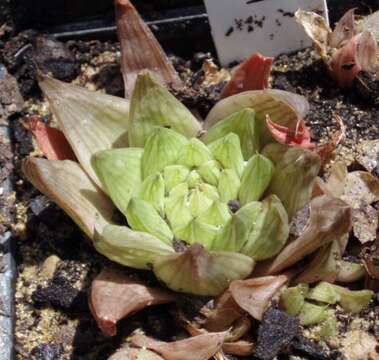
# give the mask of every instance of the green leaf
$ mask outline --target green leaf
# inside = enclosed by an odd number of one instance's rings
[[[304,326],[308,326],[318,324],[322,322],[327,318],[328,314],[327,306],[321,306],[310,303],[309,302],[305,302],[303,306],[299,315],[300,324]]]
[[[123,265],[139,269],[151,269],[152,265],[157,259],[174,252],[173,248],[152,235],[147,233],[134,231],[125,226],[108,225],[101,234],[96,234],[94,245],[96,250],[113,261]]]
[[[183,105],[164,87],[155,81],[148,72],[144,72],[138,75],[138,76],[132,96],[130,107],[129,130],[129,142],[130,146],[135,146],[142,147],[154,128],[159,127],[163,127],[171,129],[179,133],[188,138],[196,137],[201,130],[201,126],[189,110]]]
[[[126,148],[122,149],[118,149],[101,151],[95,154],[92,159],[92,165],[106,192],[120,211],[124,213],[128,205],[130,198],[138,193],[141,183],[141,161],[143,150],[138,148]]]
[[[248,108],[255,109],[255,118],[259,128],[260,146],[264,145],[272,141],[272,137],[265,124],[267,115],[276,123],[295,130],[296,125],[300,119],[305,118],[309,108],[307,100],[302,96],[284,91],[275,89],[265,89],[263,90],[256,90],[243,92],[226,98],[218,102],[211,110],[208,114],[204,124],[204,128],[208,129],[218,122],[238,111]]]
[[[99,92],[90,91],[85,88],[65,83],[41,74],[39,77],[39,84],[44,94],[48,100],[51,111],[59,123],[60,127],[71,146],[82,167],[94,182],[100,187],[102,186],[93,169],[91,163],[92,156],[102,150],[108,150],[114,148],[128,147],[128,137],[127,132],[128,128],[129,106],[129,101],[119,97],[112,96]]]
[[[139,194],[139,198],[148,202],[156,209],[161,216],[165,215],[164,214],[165,187],[164,180],[162,174],[158,173],[148,176],[143,182]]]
[[[198,167],[204,163],[208,161],[214,159],[209,149],[199,140],[195,138],[192,138],[181,148],[178,157],[178,163],[186,166],[190,168]]]
[[[274,162],[275,170],[268,191],[278,196],[283,203],[287,211],[289,219],[292,219],[296,212],[305,206],[310,201],[314,183],[319,171],[321,161],[317,153],[306,149],[294,147],[287,147],[284,152],[283,147],[276,144],[269,144],[263,151],[263,155],[269,158]],[[275,156],[272,155],[274,152]]]
[[[315,288],[311,290],[307,297],[311,299],[330,304],[334,304],[338,302],[345,311],[353,313],[358,313],[368,306],[374,294],[374,292],[370,290],[360,290],[354,291],[341,286],[336,285],[325,282],[320,282]]]
[[[307,295],[307,298],[313,300],[324,303],[331,304],[335,304],[340,301],[340,296],[338,292],[336,290],[333,284],[328,283],[323,281],[316,285],[316,287],[312,288]]]
[[[198,168],[198,173],[200,174],[204,181],[211,185],[216,186],[218,185],[218,181],[220,176],[221,168],[221,166],[219,162],[215,160],[211,160],[204,163]]]
[[[291,316],[295,316],[299,314],[303,306],[305,301],[305,297],[309,290],[308,285],[304,284],[300,284],[295,287],[286,288],[282,291],[280,299],[280,304],[283,309]]]
[[[190,192],[189,199],[189,207],[192,213],[195,217],[199,216],[208,209],[211,205],[213,201],[197,187]]]
[[[168,198],[166,198],[165,206],[165,210],[166,216],[171,227],[172,228],[181,227],[186,225],[193,219],[192,213],[188,205],[187,195],[180,194],[180,192],[172,192]]]
[[[182,165],[170,165],[165,167],[163,172],[164,180],[166,188],[166,192],[170,192],[175,186],[186,181],[187,178],[189,173],[190,172],[188,168]]]
[[[167,256],[159,260],[154,263],[154,271],[157,277],[167,285],[171,289],[175,291],[188,293],[203,296],[216,296],[222,293],[229,285],[231,281],[246,278],[251,272],[254,266],[254,261],[248,257],[241,254],[230,252],[207,252],[202,245],[196,244],[190,247],[183,253],[179,253]]]
[[[213,200],[219,200],[219,195],[216,187],[213,186],[205,183],[200,183],[197,187],[202,193],[210,199]]]
[[[240,186],[240,180],[238,176],[234,170],[230,169],[225,169],[221,171],[219,179],[218,186],[218,190],[220,197],[222,201],[227,202],[231,200],[235,200],[238,198],[238,194]]]
[[[236,172],[239,177],[241,176],[244,168],[244,162],[242,154],[241,149],[239,138],[236,134],[231,133],[224,137],[208,145],[215,159],[219,161],[224,168],[228,169],[232,169]]]
[[[174,233],[176,238],[184,241],[189,244],[196,244],[194,243],[202,244],[205,248],[210,249],[215,238],[219,230],[218,227],[203,223],[200,219],[194,218],[185,226],[174,228]]]
[[[258,202],[251,202],[238,210],[235,214],[233,214],[215,240],[212,248],[213,250],[228,251],[234,251],[239,252],[248,239],[250,232],[255,223],[258,216],[262,209],[262,204]]]
[[[274,167],[271,161],[265,157],[261,155],[257,154],[252,156],[248,162],[243,172],[241,180],[241,185],[239,195],[239,199],[242,204],[247,204],[248,202],[255,201],[259,200],[266,190],[269,185],[274,171]]]
[[[132,198],[129,202],[126,212],[127,219],[128,223],[133,230],[138,231],[146,232],[158,238],[167,244],[172,245],[173,235],[169,227],[159,214],[155,208],[149,203],[143,200],[136,198]]]
[[[246,243],[240,251],[258,261],[268,259],[279,253],[286,243],[289,235],[289,229],[287,213],[279,199],[275,195],[271,195],[263,200],[261,210],[255,221]]]
[[[232,114],[226,118],[218,122],[209,129],[202,139],[207,145],[231,133],[235,133],[239,137],[243,156],[246,161],[254,154],[260,150],[260,145],[258,123],[255,118],[255,110],[250,108],[246,108]]]
[[[175,164],[176,160],[178,157],[178,153],[187,141],[183,136],[171,130],[163,128],[156,128],[151,131],[150,135],[147,139],[142,158],[142,176],[144,180],[149,175],[163,170],[166,166]]]
[[[225,204],[219,201],[215,200],[209,208],[199,216],[199,220],[207,224],[208,224],[219,227],[225,225],[231,217],[230,210],[229,212],[229,207]]]
[[[189,188],[194,188],[201,183],[202,180],[200,176],[196,170],[192,170],[189,174],[186,180],[187,184],[188,184]]]

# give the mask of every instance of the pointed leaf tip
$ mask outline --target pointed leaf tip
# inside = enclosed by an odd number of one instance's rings
[[[100,188],[102,185],[91,165],[91,158],[98,151],[127,146],[127,134],[129,110],[129,102],[121,98],[104,94],[99,92],[93,92],[81,87],[65,83],[41,74],[39,84],[49,103],[52,112],[59,122],[60,127],[84,170]]]
[[[148,26],[143,21],[135,8],[129,0],[115,0],[117,32],[121,47],[121,67],[123,75],[125,87],[125,95],[127,98],[131,96],[137,77],[138,73],[143,70],[147,69],[153,72],[162,84],[168,84],[175,87],[179,87],[184,86],[182,82],[173,66]]]
[[[230,252],[207,252],[201,244],[194,244],[184,252],[168,256],[157,261],[154,265],[154,271],[157,277],[165,283],[169,288],[179,292],[188,293],[205,296],[214,296],[218,295],[228,287],[229,283],[233,280],[245,278],[251,273],[255,262],[250,258],[241,254]]]
[[[201,132],[201,127],[198,121],[186,107],[179,101],[164,87],[155,80],[147,70],[138,75],[132,97],[131,102],[129,129],[129,140],[130,146],[135,146],[142,147],[154,128],[159,127],[170,129],[188,138],[196,137]]]

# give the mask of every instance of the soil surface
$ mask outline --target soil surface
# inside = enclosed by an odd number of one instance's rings
[[[0,62],[7,68],[7,85],[18,84],[17,92],[10,104],[0,104],[5,111],[1,121],[9,123],[13,143],[0,139],[0,182],[11,174],[15,191],[9,196],[0,198],[0,233],[11,229],[15,235],[18,279],[16,285],[16,359],[62,359],[105,359],[116,351],[131,332],[140,326],[149,335],[167,341],[179,338],[183,331],[173,325],[170,305],[158,306],[144,310],[120,323],[117,337],[109,338],[102,335],[89,311],[87,300],[88,289],[92,279],[103,268],[112,264],[95,251],[88,240],[62,210],[41,194],[25,179],[20,169],[21,160],[30,153],[39,154],[31,136],[23,124],[27,115],[38,115],[47,123],[55,123],[36,83],[36,65],[60,79],[78,84],[93,90],[101,90],[113,95],[123,96],[123,84],[119,66],[120,49],[117,42],[101,41],[69,41],[61,43],[30,30],[12,35],[11,22],[7,17],[9,27],[0,27]],[[332,114],[340,115],[347,128],[346,139],[337,149],[337,156],[353,167],[357,146],[364,140],[379,139],[379,104],[377,91],[364,92],[358,82],[352,90],[341,91],[329,77],[324,65],[311,48],[289,55],[282,55],[275,60],[271,83],[274,88],[284,89],[306,96],[310,102],[311,110],[306,120],[315,142],[326,143],[339,127]],[[261,326],[255,330],[258,341],[257,357],[270,359],[268,349],[278,349],[280,359],[294,358],[313,359],[344,359],[343,353],[348,348],[343,337],[320,339],[318,328],[303,331],[294,319],[276,309],[268,311]],[[210,54],[196,53],[189,59],[182,59],[173,54],[172,59],[177,69],[192,89],[175,94],[189,107],[204,116],[218,99],[221,86],[205,87],[198,84],[204,73],[200,66]],[[340,333],[346,335],[358,330],[379,337],[379,296],[363,314],[352,316],[341,313],[338,319]],[[275,344],[270,337],[272,332],[279,334]],[[23,97],[25,104],[20,107],[19,96]],[[360,10],[367,11],[367,6],[361,4]]]

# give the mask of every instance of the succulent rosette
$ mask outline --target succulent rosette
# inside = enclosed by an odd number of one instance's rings
[[[300,96],[277,90],[248,91],[222,100],[212,109],[204,123],[200,123],[191,112],[148,72],[139,73],[130,101],[90,91],[46,77],[41,78],[40,84],[60,125],[80,164],[70,160],[55,161],[31,157],[24,162],[24,171],[31,182],[60,205],[93,241],[95,248],[109,259],[129,267],[152,270],[158,278],[172,290],[201,295],[217,295],[226,289],[231,281],[249,277],[256,262],[272,258],[279,253],[288,240],[290,220],[298,210],[310,201],[312,188],[320,166],[319,156],[310,150],[276,143],[267,127],[266,116],[282,127],[294,128],[307,109],[307,102]],[[126,217],[126,224],[115,223],[116,208]]]

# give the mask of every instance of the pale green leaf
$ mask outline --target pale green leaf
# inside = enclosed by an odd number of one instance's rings
[[[218,186],[218,190],[220,197],[222,201],[227,202],[231,200],[235,200],[238,198],[238,194],[240,186],[240,180],[238,176],[234,170],[230,169],[225,169],[221,171],[219,179]]]
[[[194,188],[202,182],[202,180],[199,174],[196,170],[192,170],[189,174],[186,180],[187,184],[188,184],[189,188]]]
[[[241,185],[239,195],[239,199],[242,204],[247,204],[248,202],[255,201],[259,200],[266,190],[269,185],[274,171],[274,167],[271,161],[265,157],[259,154],[252,156],[248,162],[243,172],[241,180]]]
[[[128,223],[133,230],[138,231],[146,232],[158,238],[167,244],[172,245],[173,235],[169,227],[153,206],[149,203],[143,200],[136,198],[131,198],[128,206],[126,211],[126,215]]]
[[[219,228],[215,226],[204,223],[199,219],[193,218],[189,223],[184,226],[175,228],[173,230],[176,238],[184,241],[189,244],[196,244],[194,243],[202,244],[205,248],[210,249],[217,234],[219,230]]]
[[[178,153],[187,141],[183,136],[171,130],[157,127],[151,130],[149,138],[147,138],[142,158],[142,176],[144,180],[148,175],[163,171],[166,166],[175,164],[178,157]]]
[[[130,146],[136,146],[140,147],[144,146],[145,142],[155,127],[163,127],[171,129],[183,135],[188,138],[196,137],[201,130],[201,127],[197,120],[187,108],[183,105],[164,87],[155,81],[148,72],[144,72],[138,75],[138,76],[132,96],[130,106],[129,131],[129,142]]]
[[[98,186],[102,186],[91,165],[91,159],[94,154],[100,151],[115,148],[128,147],[127,135],[129,110],[129,101],[118,97],[107,95],[103,93],[90,91],[84,88],[59,81],[44,75],[40,75],[39,84],[44,94],[48,99],[51,110],[80,163],[85,171]]]
[[[163,177],[161,173],[157,173],[149,176],[144,180],[141,186],[138,197],[150,203],[159,213],[162,217],[164,215],[165,197],[165,185]]]
[[[134,231],[125,226],[110,225],[105,227],[104,232],[96,234],[94,245],[96,250],[113,261],[123,265],[139,269],[151,269],[152,265],[157,259],[174,252],[173,248],[169,246],[156,237],[147,233]]]
[[[182,165],[169,165],[164,168],[163,174],[166,188],[166,192],[170,192],[175,186],[186,181],[187,178],[190,171],[188,168]]]
[[[322,306],[310,303],[306,301],[305,302],[300,312],[299,316],[300,324],[304,326],[308,326],[318,324],[322,322],[327,318],[328,314],[327,306]]]
[[[197,187],[190,192],[189,199],[189,207],[194,217],[200,216],[200,215],[208,209],[211,205],[213,201]]]
[[[269,192],[278,196],[283,203],[288,213],[289,219],[292,219],[296,212],[305,206],[310,201],[314,183],[319,171],[321,162],[320,158],[317,153],[309,150],[297,147],[288,147],[284,148],[279,144],[269,144],[263,151],[263,155],[268,157],[275,164],[275,170],[269,188]]]
[[[256,221],[262,209],[262,204],[259,202],[251,202],[240,209],[234,214],[231,217],[215,240],[212,248],[213,250],[228,251],[234,251],[239,252],[248,239],[250,232]]]
[[[175,291],[205,296],[215,296],[221,294],[229,285],[233,280],[246,278],[251,272],[254,266],[254,261],[250,258],[241,254],[230,252],[207,252],[202,245],[194,244],[183,253],[169,255],[155,262],[154,267],[154,271],[157,277],[167,285],[171,289]]]
[[[231,217],[230,213],[229,208],[226,204],[219,201],[215,200],[209,208],[199,216],[199,220],[205,223],[219,227],[225,225]]]
[[[289,234],[288,216],[280,200],[274,195],[270,195],[261,202],[262,206],[260,213],[255,219],[254,224],[249,235],[246,243],[240,251],[258,261],[268,259],[274,256],[283,248],[287,241]]]
[[[302,308],[305,302],[305,297],[308,293],[309,289],[308,285],[304,284],[300,284],[295,287],[286,288],[281,292],[280,303],[281,306],[289,315],[294,316],[298,315]]]
[[[239,137],[235,134],[232,133],[208,145],[215,159],[220,162],[223,167],[227,169],[233,169],[239,177],[241,176],[244,168],[244,160],[242,155]]]
[[[101,151],[95,154],[92,159],[92,165],[106,192],[120,211],[124,213],[128,205],[130,198],[138,193],[141,183],[141,158],[144,150],[137,148],[125,148],[123,149],[118,149]]]
[[[215,160],[211,160],[204,163],[198,168],[198,172],[201,176],[205,182],[209,183],[210,185],[217,186],[221,170],[221,166],[219,162]]]
[[[204,163],[208,161],[214,159],[210,151],[206,145],[196,138],[192,138],[181,148],[178,157],[178,163],[186,166],[190,168],[199,167]]]
[[[255,111],[251,108],[246,108],[232,114],[226,118],[213,125],[205,134],[202,139],[207,145],[231,133],[235,133],[239,137],[242,151],[245,160],[247,160],[254,154],[260,150],[260,143],[258,126],[259,122],[255,120]]]

